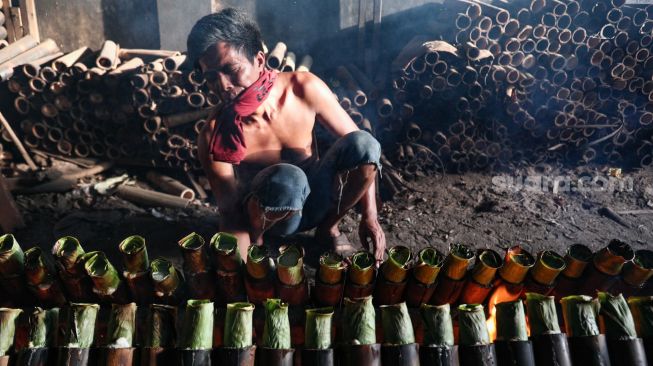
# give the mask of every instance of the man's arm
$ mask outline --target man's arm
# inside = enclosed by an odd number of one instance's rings
[[[310,72],[298,73],[305,97],[310,106],[315,110],[318,121],[338,137],[344,136],[348,133],[359,130],[359,129],[344,109],[340,106],[329,87],[319,78]],[[385,236],[381,227],[378,221],[376,199],[376,190],[374,182],[367,190],[359,202],[360,202],[362,210],[362,219],[359,231],[361,243],[364,247],[369,249],[368,237],[373,241],[374,256],[382,261],[385,247]]]
[[[238,199],[239,195],[234,170],[232,165],[228,163],[212,161],[209,152],[211,135],[215,124],[215,119],[211,119],[202,129],[198,135],[198,157],[209,182],[211,187],[212,192],[216,199],[220,214],[220,226],[219,230],[233,234],[238,238],[239,250],[242,258],[246,261],[247,255],[247,249],[250,244],[250,236],[247,229],[246,220],[238,206]]]

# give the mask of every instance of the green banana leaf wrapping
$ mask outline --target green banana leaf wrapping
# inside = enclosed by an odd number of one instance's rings
[[[526,293],[526,299],[527,311],[531,336],[534,336],[546,334],[556,334],[560,333],[559,321],[556,310],[555,299],[553,296],[547,296],[536,293]]]
[[[95,326],[97,315],[99,308],[99,304],[81,303],[70,303],[66,311],[67,319],[65,324],[66,328],[64,341],[65,347],[74,348],[90,348],[93,343],[95,330]]]
[[[237,237],[231,234],[222,232],[218,232],[212,237],[210,241],[210,245],[214,252],[216,252],[218,256],[228,258],[231,263],[233,267],[240,267],[243,263],[238,246],[238,241]],[[225,268],[220,268],[220,262],[217,263],[218,269],[225,270]]]
[[[145,240],[142,236],[134,235],[123,240],[119,245],[119,249],[123,256],[123,261],[127,272],[134,273],[139,273],[147,271],[150,265]]]
[[[600,304],[600,318],[607,338],[620,340],[633,339],[637,337],[635,327],[634,320],[628,305],[622,294],[614,296],[606,292],[599,292],[598,297]]]
[[[302,250],[296,246],[291,245],[282,252],[278,259],[277,269],[279,280],[286,285],[298,285],[304,280],[303,256]]]
[[[130,303],[125,305],[117,304],[112,304],[111,312],[108,327],[108,347],[117,348],[132,348],[136,327],[136,311],[137,307],[135,303]]]
[[[7,234],[0,236],[0,277],[8,277],[22,274],[24,270],[24,255],[23,251],[13,235],[11,234]]]
[[[578,296],[571,296],[565,297],[560,300],[562,305],[562,310],[565,326],[565,331],[569,337],[592,336],[599,335],[600,333],[597,321],[599,309],[599,301],[588,296],[580,295]]]
[[[484,312],[482,305],[476,304],[463,304],[458,307],[459,313],[459,344],[467,346],[478,345],[487,345],[491,343]]]
[[[188,300],[185,313],[184,318],[180,342],[180,349],[197,350],[207,350],[212,348],[213,340],[214,316],[214,303],[209,300]]]
[[[77,238],[70,236],[66,236],[57,240],[52,250],[52,253],[55,258],[59,268],[71,274],[79,274],[80,270],[77,265],[77,261],[85,252]]]
[[[421,304],[420,312],[424,325],[424,345],[447,346],[454,346],[454,341],[453,324],[450,311],[450,304],[438,305]]]
[[[224,329],[224,346],[234,348],[245,348],[252,345],[252,330],[254,305],[246,302],[238,302],[236,303],[231,303],[227,305]]]
[[[344,303],[344,322],[343,326],[344,334],[344,340],[347,344],[364,345],[376,344],[376,334],[375,311],[372,302],[372,296],[362,298],[354,299],[345,298]]]
[[[403,345],[415,343],[414,333],[412,323],[405,302],[400,302],[402,303],[391,305],[385,305],[380,307],[381,311],[384,339],[384,344],[395,345]]]
[[[528,341],[528,335],[525,315],[523,305],[520,299],[519,301],[508,302],[504,302],[496,304],[497,315],[496,318],[497,340],[512,341]]]
[[[110,295],[116,291],[120,283],[120,278],[114,266],[109,261],[105,254],[99,250],[94,252],[86,253],[83,257],[85,262],[84,267],[87,273],[93,282],[95,291],[102,295]]]
[[[291,342],[290,325],[288,315],[288,304],[284,303],[279,299],[267,299],[264,304],[265,308],[265,319],[262,343],[264,347],[272,349],[291,349]]]
[[[14,343],[14,338],[16,330],[17,322],[19,316],[22,312],[22,309],[4,308],[0,308],[0,356],[5,356],[10,349]]]
[[[332,317],[334,313],[333,308],[329,307],[322,308],[308,309],[306,311],[305,336],[305,342],[304,347],[307,349],[327,349],[331,348],[332,341],[331,337],[332,321]]]
[[[644,297],[630,297],[628,300],[629,306],[635,322],[636,332],[639,338],[644,338],[653,337],[653,296],[646,296]]]
[[[37,307],[31,309],[30,313],[28,315],[28,343],[27,347],[31,348],[55,347],[56,333],[58,326],[59,309],[55,308],[47,310]]]
[[[158,304],[152,304],[150,307],[148,317],[145,340],[145,346],[149,348],[171,348],[176,346],[176,332],[177,308],[173,306]]]
[[[176,269],[170,261],[162,258],[158,258],[151,262],[151,270],[150,275],[152,279],[154,288],[159,296],[163,295],[168,296],[172,295],[180,287],[181,279]]]

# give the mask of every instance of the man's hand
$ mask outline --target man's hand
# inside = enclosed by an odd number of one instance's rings
[[[374,251],[373,252],[376,259],[376,267],[380,266],[382,260],[383,262],[386,245],[385,235],[379,223],[376,215],[372,216],[364,216],[361,221],[359,227],[359,235],[361,243],[365,249],[370,250],[368,239],[372,242]]]

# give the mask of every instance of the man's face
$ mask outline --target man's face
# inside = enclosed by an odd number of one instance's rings
[[[245,54],[226,42],[221,41],[207,51],[199,60],[199,64],[210,89],[221,97],[223,101],[228,102],[232,101],[244,90],[255,82],[259,77],[263,70],[265,59],[263,52],[259,52],[253,60],[249,59]]]

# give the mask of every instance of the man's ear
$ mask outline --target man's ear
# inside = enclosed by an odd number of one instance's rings
[[[262,51],[258,51],[258,52],[255,57],[255,65],[262,70],[265,66],[266,62],[266,56]]]

